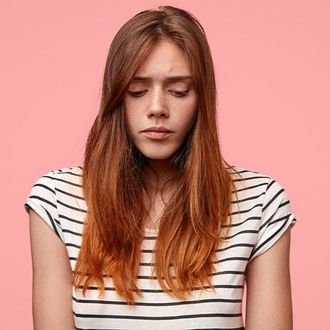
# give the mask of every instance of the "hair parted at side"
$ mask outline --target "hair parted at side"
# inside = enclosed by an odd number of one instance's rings
[[[162,289],[170,295],[183,299],[195,288],[213,287],[210,278],[215,269],[216,251],[229,233],[231,221],[231,207],[232,195],[236,190],[229,170],[239,173],[224,160],[221,154],[218,137],[216,113],[216,88],[213,63],[209,46],[203,28],[194,16],[184,10],[170,6],[161,6],[156,10],[146,10],[137,14],[122,26],[112,41],[106,61],[102,90],[100,109],[89,134],[86,145],[82,174],[82,184],[84,196],[88,208],[84,224],[81,247],[76,263],[73,282],[76,289],[82,289],[84,294],[89,285],[95,281],[101,294],[105,292],[104,277],[111,277],[116,292],[130,304],[134,304],[136,296],[143,297],[142,292],[136,283],[140,265],[141,244],[144,237],[143,222],[148,213],[144,205],[142,192],[146,192],[144,181],[144,169],[149,163],[134,145],[128,133],[123,107],[122,100],[135,73],[153,47],[159,40],[168,40],[174,43],[184,51],[190,64],[194,87],[197,93],[198,110],[193,126],[180,150],[172,157],[171,164],[178,170],[175,179],[179,187],[165,207],[160,223],[158,234],[155,244],[155,261],[153,271],[156,275]]]

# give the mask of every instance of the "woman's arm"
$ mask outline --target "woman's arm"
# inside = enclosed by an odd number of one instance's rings
[[[75,329],[72,311],[72,274],[66,249],[63,243],[59,238],[40,217],[37,213],[31,209],[29,210],[30,230],[30,237],[33,273],[33,285],[32,296],[33,314],[34,330],[70,330]]]
[[[283,234],[271,248],[251,261],[247,267],[247,276],[246,280],[247,286],[246,319],[245,326],[247,330],[293,330],[291,289],[289,264],[290,254],[290,228],[283,233]]]

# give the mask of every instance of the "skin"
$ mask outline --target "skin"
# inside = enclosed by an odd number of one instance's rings
[[[72,285],[73,279],[66,247],[57,235],[48,226],[45,222],[34,210],[29,209],[30,239],[33,273],[32,298],[33,320],[33,330],[71,330],[75,329],[72,311]]]
[[[129,86],[123,101],[129,131],[135,145],[141,152],[146,157],[150,160],[150,164],[158,174],[162,183],[175,172],[169,165],[169,160],[171,156],[175,154],[183,143],[192,125],[196,111],[197,97],[191,79],[180,79],[176,81],[167,81],[166,78],[176,76],[191,76],[191,73],[188,61],[183,51],[171,42],[166,40],[158,43],[137,71],[135,77],[148,77],[151,79],[145,80],[137,80],[133,79]],[[151,126],[164,126],[174,131],[169,137],[164,140],[153,140],[145,136],[141,131]],[[156,178],[152,172],[146,172],[149,183],[155,190],[159,189],[156,183]],[[186,95],[180,97],[180,93],[188,91]],[[139,97],[132,94],[138,92]]]
[[[273,246],[250,262],[247,267],[247,292],[245,330],[293,330],[292,302],[291,293],[290,270],[289,266],[290,260],[290,234],[291,228],[289,228],[278,240]]]

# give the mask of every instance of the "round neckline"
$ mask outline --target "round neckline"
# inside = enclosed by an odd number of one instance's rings
[[[154,234],[158,233],[158,229],[155,229],[145,228],[145,231],[150,233],[154,233]]]

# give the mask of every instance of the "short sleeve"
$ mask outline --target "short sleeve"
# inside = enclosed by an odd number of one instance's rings
[[[257,241],[253,249],[249,258],[249,262],[266,251],[275,244],[275,243],[290,226],[292,227],[298,221],[293,213],[292,214],[290,201],[286,191],[279,182],[271,178],[265,191],[258,234]]]
[[[55,233],[62,241],[64,241],[63,236],[61,225],[59,218],[57,206],[57,201],[55,188],[54,181],[54,171],[50,171],[39,178],[34,184],[24,204],[24,207],[27,213],[29,212],[29,208],[33,209],[46,223]]]

